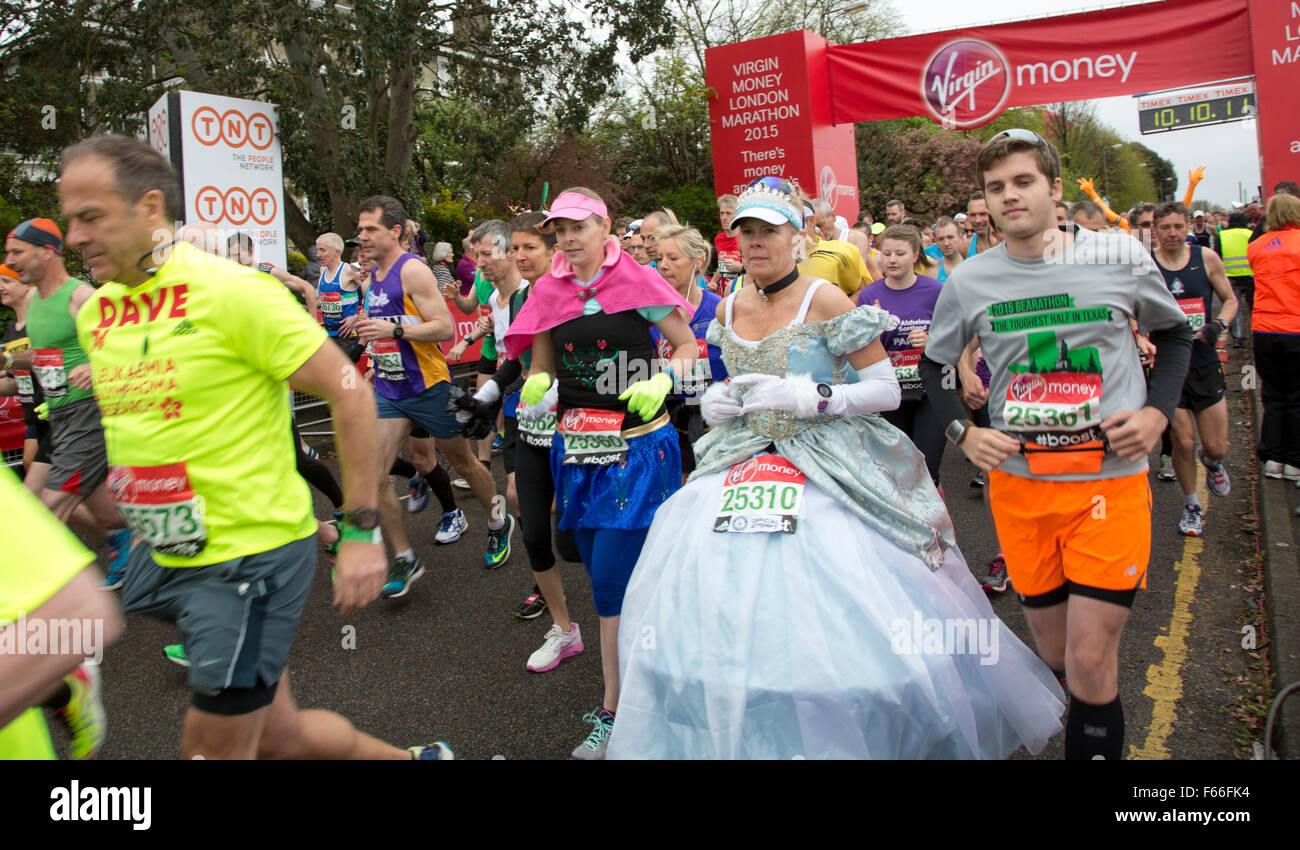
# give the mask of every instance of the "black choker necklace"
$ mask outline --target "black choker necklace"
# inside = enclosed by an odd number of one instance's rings
[[[758,287],[756,282],[756,287],[764,302],[768,302],[771,295],[775,294],[786,288],[796,281],[800,276],[800,271],[797,267],[784,277],[766,287]]]

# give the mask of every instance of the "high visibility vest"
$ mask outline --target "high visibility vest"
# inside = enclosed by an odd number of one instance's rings
[[[1221,229],[1219,236],[1226,273],[1230,277],[1238,277],[1249,276],[1253,273],[1247,257],[1247,251],[1252,231],[1246,228]]]

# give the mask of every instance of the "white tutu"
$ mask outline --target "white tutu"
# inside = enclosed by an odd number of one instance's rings
[[[937,572],[878,533],[808,481],[796,533],[714,533],[726,471],[694,479],[661,505],[625,593],[619,635],[620,697],[608,758],[907,758],[1004,758],[1022,745],[1036,753],[1061,727],[1063,692],[1047,666],[997,619],[959,552],[951,549]]]

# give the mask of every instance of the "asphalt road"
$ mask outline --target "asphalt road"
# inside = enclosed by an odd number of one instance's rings
[[[381,600],[344,621],[330,606],[329,569],[323,555],[290,658],[293,691],[300,706],[337,710],[364,731],[403,747],[442,739],[452,744],[458,758],[562,759],[590,729],[580,718],[599,704],[602,692],[597,626],[588,581],[581,565],[560,562],[571,612],[582,628],[587,651],[543,675],[527,672],[524,661],[542,642],[550,618],[520,621],[511,613],[533,585],[518,532],[510,562],[498,570],[485,570],[482,559],[486,536],[484,512],[467,492],[456,491],[471,524],[468,533],[454,546],[435,546],[437,505],[408,518],[408,531],[428,570],[403,600]],[[1231,496],[1207,502],[1205,539],[1190,543],[1175,531],[1181,508],[1177,484],[1154,479],[1153,547],[1147,591],[1139,595],[1121,645],[1120,678],[1130,756],[1162,758],[1233,758],[1237,729],[1224,710],[1233,695],[1226,681],[1247,663],[1237,620],[1248,601],[1236,570],[1255,552],[1248,417],[1235,363],[1228,365],[1233,444],[1228,466],[1234,484]],[[103,667],[110,731],[100,759],[170,759],[178,756],[181,725],[189,696],[185,670],[164,659],[161,647],[178,639],[172,626],[129,614],[126,634],[107,652]],[[958,452],[949,452],[941,473],[961,548],[976,574],[997,551],[981,491],[968,486],[973,469]],[[994,597],[993,608],[1022,640],[1031,640],[1013,592]],[[1036,758],[1061,758],[1060,736]],[[317,494],[317,516],[329,515],[328,504]],[[500,484],[504,473],[498,456],[492,469]]]

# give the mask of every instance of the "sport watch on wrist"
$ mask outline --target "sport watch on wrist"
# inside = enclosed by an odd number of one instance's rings
[[[954,445],[960,445],[974,424],[971,420],[953,420],[947,427],[944,433],[949,442]]]
[[[394,326],[393,337],[396,339],[402,339],[404,336],[404,328],[400,323]]]
[[[820,414],[825,413],[829,405],[832,394],[832,387],[828,384],[819,382],[816,386],[817,391],[820,397],[817,407],[817,412]]]
[[[1221,319],[1216,318],[1214,322],[1220,326],[1221,330],[1225,331],[1229,328],[1229,324]]]
[[[339,524],[340,542],[351,542],[382,543],[382,538],[380,528],[380,515],[377,509],[372,507],[363,507],[349,513],[344,514]]]

